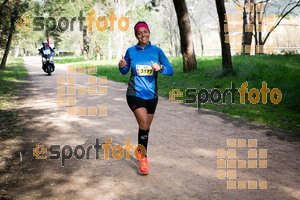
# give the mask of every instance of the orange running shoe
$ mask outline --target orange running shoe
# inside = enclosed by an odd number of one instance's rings
[[[149,167],[148,162],[146,157],[143,157],[140,162],[140,167],[139,172],[142,174],[148,174],[149,172]]]
[[[139,165],[140,164],[142,159],[141,155],[141,151],[138,150],[137,153],[137,157]]]

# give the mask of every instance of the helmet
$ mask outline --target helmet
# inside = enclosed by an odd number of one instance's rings
[[[47,44],[49,43],[45,40],[41,43],[43,44]]]

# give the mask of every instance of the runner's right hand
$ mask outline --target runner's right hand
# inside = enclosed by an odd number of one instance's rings
[[[118,65],[120,66],[118,67],[124,68],[127,64],[127,62],[125,60],[123,55],[122,54],[122,59],[120,60]]]

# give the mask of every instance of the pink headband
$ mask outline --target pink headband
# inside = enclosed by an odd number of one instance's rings
[[[150,33],[149,26],[148,28],[147,24],[143,23],[138,23],[140,24],[136,25],[135,30],[135,35],[137,35],[137,32],[139,28],[144,27],[148,30],[149,34]]]

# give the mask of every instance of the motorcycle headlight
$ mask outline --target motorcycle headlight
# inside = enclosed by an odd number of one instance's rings
[[[44,57],[41,58],[43,59],[41,60],[46,61],[46,58]]]

